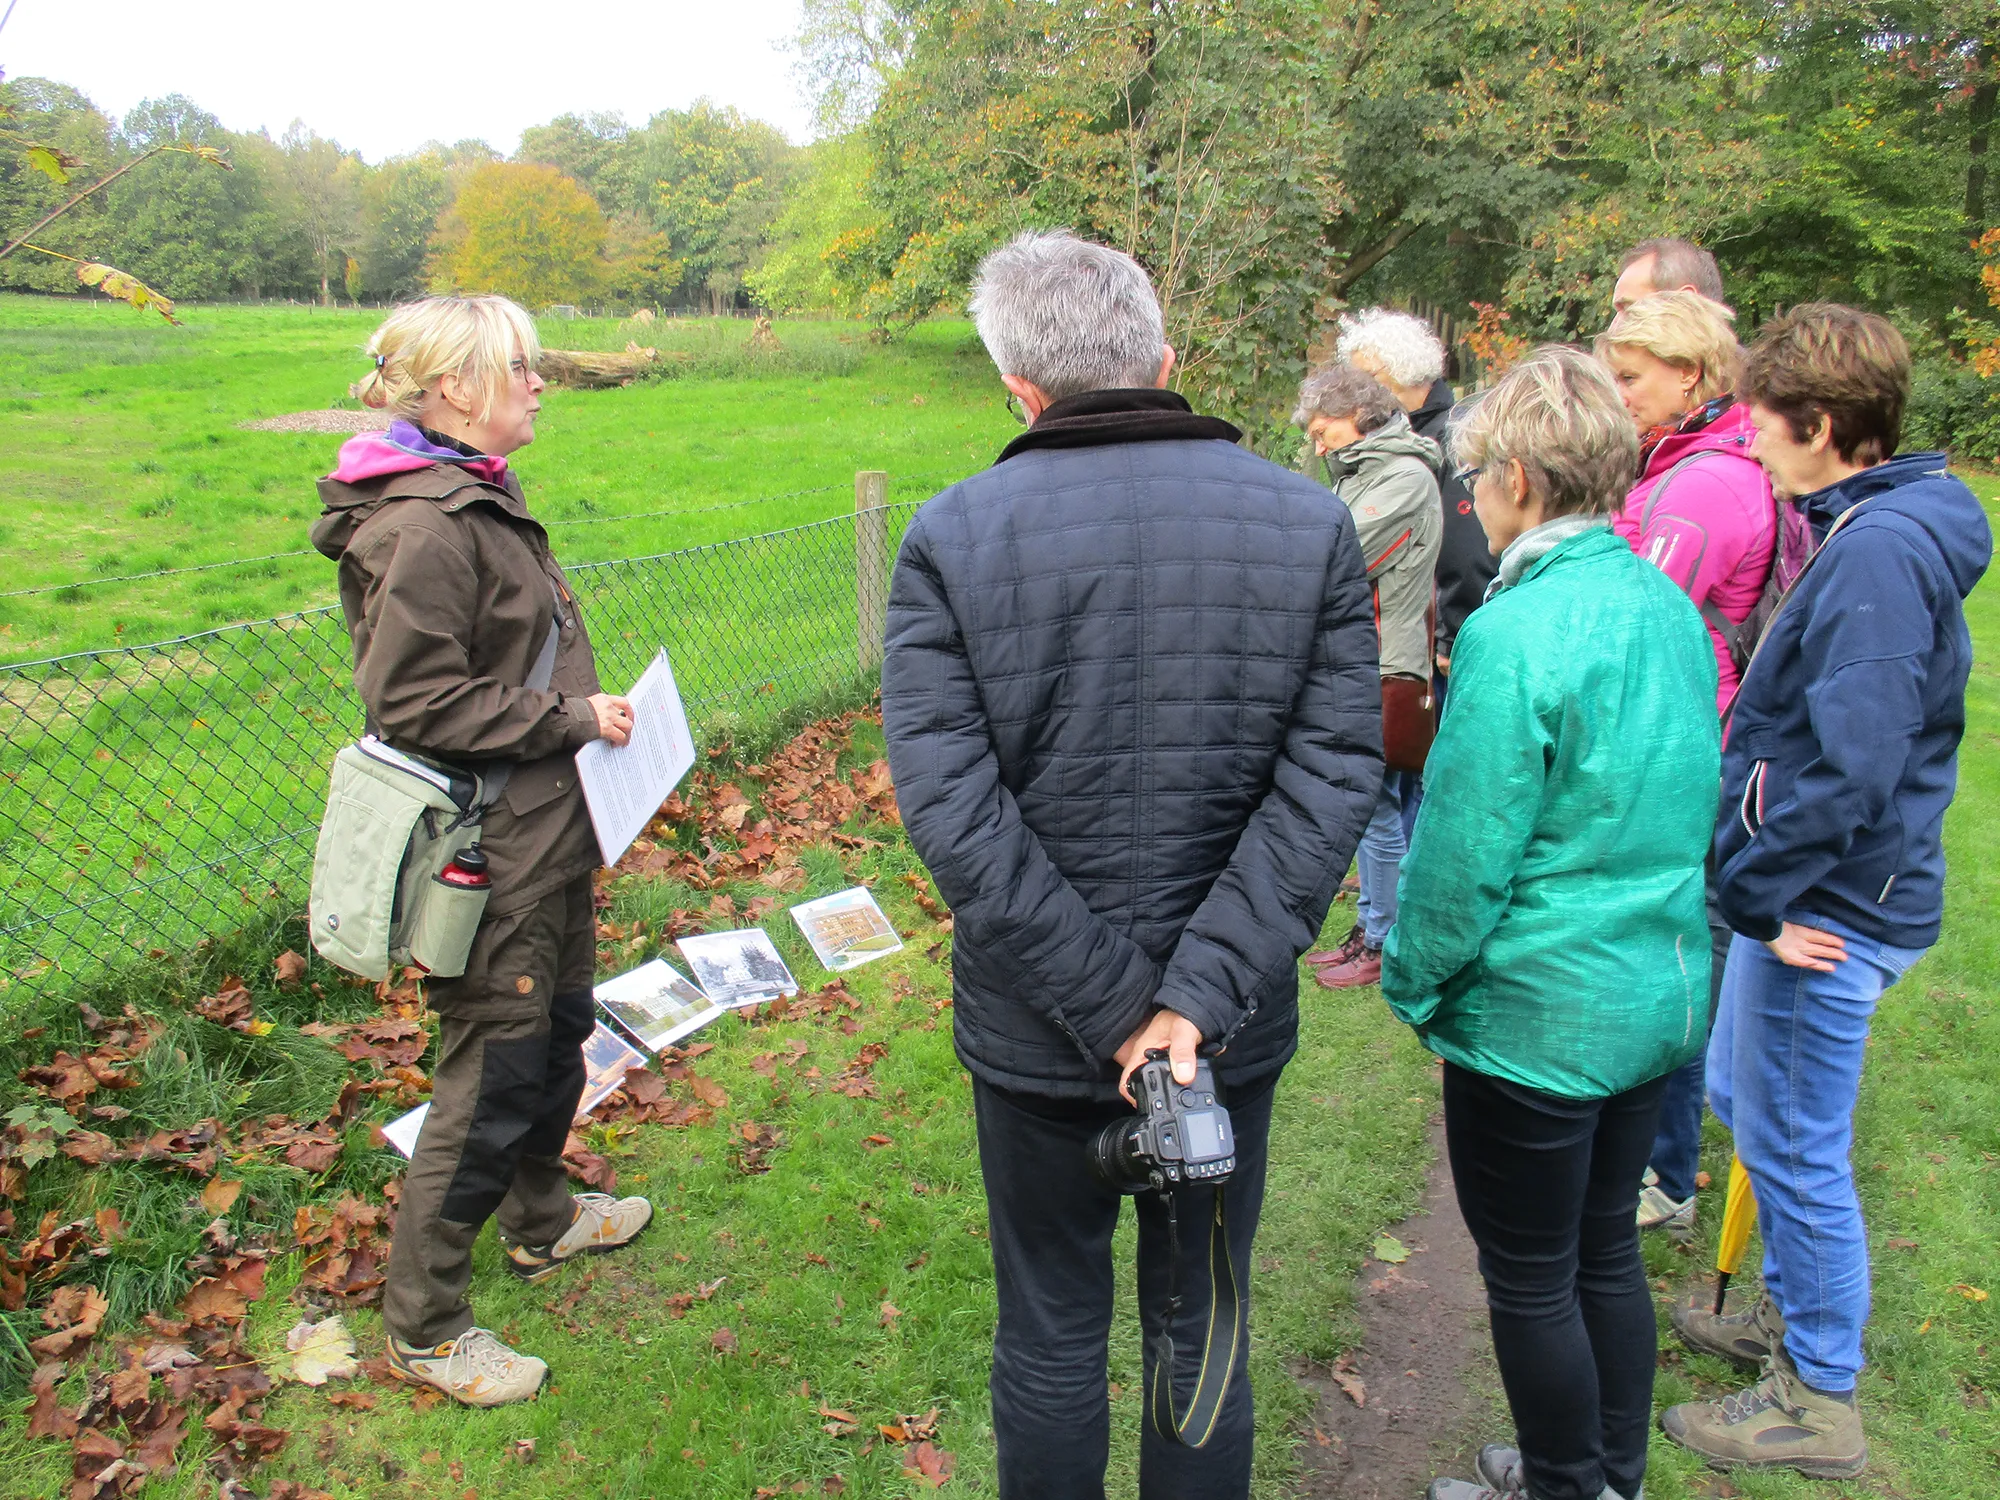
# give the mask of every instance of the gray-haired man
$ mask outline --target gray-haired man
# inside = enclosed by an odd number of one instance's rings
[[[1376,638],[1365,571],[1351,520],[1320,486],[1236,447],[1237,432],[1164,388],[1174,363],[1151,284],[1131,258],[1064,233],[1025,234],[987,258],[971,304],[982,339],[1031,424],[992,467],[934,497],[911,522],[892,582],[883,683],[884,725],[904,823],[955,914],[954,1019],[956,1048],[972,1075],[999,1304],[991,1387],[1001,1496],[1101,1500],[1109,1431],[1106,1354],[1115,1280],[1110,1251],[1121,1197],[1091,1174],[1085,1147],[1108,1122],[1132,1117],[1120,1089],[1150,1047],[1169,1050],[1177,1082],[1192,1082],[1197,1047],[1209,1053],[1234,1125],[1237,1169],[1225,1188],[1179,1191],[1179,1263],[1171,1265],[1165,1200],[1138,1198],[1140,1310],[1150,1342],[1169,1321],[1170,1284],[1180,1291],[1172,1419],[1159,1420],[1150,1361],[1141,1496],[1246,1496],[1254,1427],[1247,1381],[1247,1309],[1210,1345],[1212,1222],[1245,1289],[1262,1193],[1273,1088],[1296,1043],[1298,957],[1316,936],[1382,783]],[[1232,1379],[1210,1426],[1169,1437],[1195,1393],[1197,1355],[1214,1346]]]

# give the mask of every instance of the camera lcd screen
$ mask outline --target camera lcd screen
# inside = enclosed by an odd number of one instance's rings
[[[1204,1161],[1227,1155],[1229,1150],[1224,1140],[1220,1112],[1212,1110],[1198,1110],[1184,1115],[1186,1158],[1191,1161]]]

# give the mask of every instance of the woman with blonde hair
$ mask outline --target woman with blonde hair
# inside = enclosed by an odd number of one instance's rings
[[[1479,1252],[1497,1358],[1516,1424],[1517,1447],[1489,1447],[1479,1455],[1480,1481],[1435,1480],[1431,1500],[1637,1500],[1644,1477],[1656,1348],[1654,1315],[1635,1225],[1636,1198],[1667,1076],[1702,1048],[1708,1021],[1702,874],[1720,785],[1714,660],[1696,610],[1659,571],[1641,563],[1608,525],[1636,463],[1637,436],[1602,365],[1576,350],[1548,347],[1533,354],[1454,422],[1453,445],[1500,569],[1492,592],[1459,633],[1451,694],[1425,769],[1428,788],[1402,870],[1398,921],[1385,944],[1382,990],[1392,1009],[1442,1061],[1447,1146],[1459,1205]]]
[[[496,1215],[507,1269],[529,1281],[550,1274],[576,1255],[626,1245],[652,1217],[646,1199],[570,1194],[561,1155],[586,1076],[581,1048],[592,1030],[595,945],[592,874],[601,860],[578,782],[574,751],[596,738],[623,745],[633,728],[630,702],[601,692],[588,637],[570,587],[508,461],[533,439],[541,389],[536,328],[522,308],[500,296],[433,297],[395,309],[366,346],[374,367],[352,390],[367,406],[392,413],[390,428],[345,443],[333,474],[318,482],[324,513],[312,530],[316,548],[339,563],[338,581],[369,731],[401,753],[477,774],[488,791],[479,848],[492,888],[462,976],[426,980],[426,1004],[440,1019],[431,1103],[404,1183],[383,1301],[389,1367],[402,1379],[435,1387],[467,1405],[492,1406],[533,1396],[548,1368],[476,1326],[467,1298],[473,1242],[486,1219]]]
[[[1742,359],[1727,307],[1691,290],[1675,290],[1643,296],[1623,309],[1595,343],[1641,436],[1641,472],[1613,524],[1639,555],[1662,570],[1689,595],[1707,625],[1718,668],[1718,713],[1727,710],[1766,612],[1759,608],[1775,566],[1780,586],[1801,570],[1809,545],[1803,517],[1794,507],[1776,504],[1768,477],[1748,452],[1753,433],[1748,406],[1736,399]],[[1639,1227],[1685,1234],[1694,1228],[1704,1092],[1704,1061],[1698,1056],[1670,1082],[1662,1107],[1660,1131],[1638,1207]],[[1711,902],[1712,1002],[1718,995],[1731,934]]]

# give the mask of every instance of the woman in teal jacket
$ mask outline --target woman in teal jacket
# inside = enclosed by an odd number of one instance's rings
[[[1524,361],[1464,416],[1453,435],[1454,456],[1472,471],[1475,508],[1501,566],[1491,592],[1457,637],[1448,710],[1426,767],[1426,795],[1399,885],[1399,921],[1385,944],[1383,991],[1392,1008],[1443,1061],[1447,1143],[1460,1206],[1480,1253],[1496,1351],[1516,1422],[1518,1448],[1491,1446],[1480,1455],[1481,1483],[1437,1480],[1432,1500],[1469,1500],[1521,1488],[1535,1500],[1636,1498],[1643,1480],[1655,1357],[1654,1315],[1638,1249],[1635,1209],[1667,1076],[1703,1047],[1710,1007],[1703,868],[1720,778],[1715,659],[1699,614],[1671,580],[1633,555],[1608,524],[1637,467],[1636,435],[1606,370],[1581,352],[1550,346]]]

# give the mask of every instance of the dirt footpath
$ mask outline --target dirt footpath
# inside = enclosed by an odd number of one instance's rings
[[[1400,1266],[1369,1259],[1356,1282],[1356,1307],[1365,1329],[1362,1343],[1334,1368],[1308,1364],[1293,1372],[1319,1395],[1303,1450],[1306,1469],[1298,1493],[1313,1500],[1417,1500],[1431,1478],[1441,1474],[1470,1478],[1473,1456],[1483,1442],[1508,1440],[1511,1434],[1490,1393],[1498,1386],[1475,1252],[1456,1205],[1440,1122],[1430,1132],[1436,1157],[1419,1211],[1387,1230],[1412,1252]]]

